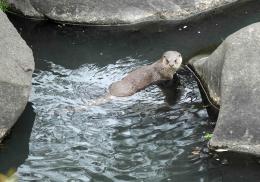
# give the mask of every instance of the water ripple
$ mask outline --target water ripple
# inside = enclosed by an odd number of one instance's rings
[[[200,145],[201,139],[195,134],[200,126],[200,121],[207,121],[206,111],[201,107],[193,107],[201,103],[199,92],[195,82],[189,74],[180,75],[180,84],[177,89],[171,91],[177,98],[174,105],[168,105],[165,101],[164,94],[155,86],[150,87],[130,97],[114,100],[98,106],[86,106],[85,103],[91,100],[96,99],[105,94],[108,86],[113,82],[123,77],[127,72],[147,62],[129,58],[125,58],[104,67],[99,67],[93,64],[85,64],[75,70],[70,70],[47,61],[40,60],[49,65],[49,70],[38,70],[34,73],[32,95],[31,99],[37,114],[30,141],[30,152],[29,157],[26,161],[18,170],[19,177],[25,181],[135,181],[159,181],[180,174],[184,175],[192,172],[197,173],[201,168],[201,162],[197,163],[193,162],[187,157],[193,146]]]

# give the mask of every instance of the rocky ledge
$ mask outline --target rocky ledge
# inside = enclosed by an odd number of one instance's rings
[[[150,21],[157,21],[166,20],[181,21],[199,14],[207,12],[227,6],[227,5],[240,3],[249,0],[175,0],[142,0],[144,1],[136,0],[72,0],[74,1],[65,0],[7,0],[12,10],[23,14],[23,15],[35,18],[46,18],[57,21],[72,23],[97,24],[105,25],[132,24]]]
[[[192,59],[191,64],[199,76],[205,87],[212,102],[220,106],[220,109],[215,129],[214,130],[213,137],[210,141],[210,146],[214,148],[222,148],[233,151],[251,153],[251,154],[260,155],[260,70],[260,35],[260,23],[256,23],[242,29],[229,36],[210,56],[198,59]]]
[[[6,15],[0,10],[0,142],[10,129],[15,123],[24,110],[28,100],[31,89],[32,74],[34,70],[34,62],[33,55],[31,49],[27,45],[13,26],[9,21]]]

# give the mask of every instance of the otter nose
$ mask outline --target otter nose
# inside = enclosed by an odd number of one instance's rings
[[[182,59],[183,58],[179,57],[173,62],[176,64],[181,64],[182,63]]]
[[[179,64],[183,63],[182,62],[182,58],[180,54],[178,61]]]
[[[178,68],[182,63],[182,57],[178,57],[178,58],[174,60],[174,62],[170,65],[173,67]]]

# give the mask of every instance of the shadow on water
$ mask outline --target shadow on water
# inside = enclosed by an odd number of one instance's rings
[[[110,60],[117,60],[123,57],[127,57],[138,58],[148,60],[156,60],[160,54],[166,50],[177,50],[182,53],[186,60],[201,50],[212,50],[224,40],[227,36],[241,28],[250,24],[260,21],[260,3],[256,0],[234,7],[230,7],[211,16],[203,17],[194,21],[190,20],[189,22],[176,25],[169,22],[153,23],[142,25],[129,26],[109,27],[106,26],[102,27],[89,26],[85,27],[79,26],[65,26],[48,22],[31,21],[27,19],[20,18],[9,14],[10,19],[26,41],[32,48],[36,59],[41,59],[50,61],[56,64],[62,65],[66,68],[74,69],[85,63],[93,63],[103,65],[110,63]],[[44,69],[37,61],[37,68]]]
[[[222,182],[256,182],[260,180],[260,175],[259,171],[260,169],[259,158],[255,156],[249,155],[230,152],[228,153],[221,153],[216,156],[209,160],[208,165],[208,179],[205,181]]]
[[[32,107],[32,103],[28,103],[23,113],[20,117],[16,124],[14,126],[9,136],[5,139],[3,143],[0,147],[0,173],[4,173],[5,174],[11,169],[15,170],[27,159],[29,152],[29,142],[32,129],[35,117],[35,113]]]
[[[166,101],[169,105],[173,105],[179,101],[177,100],[181,98],[181,93],[179,89],[178,91],[178,87],[181,85],[180,80],[176,73],[171,81],[162,81],[162,82],[157,84],[163,93],[165,97],[165,103]]]

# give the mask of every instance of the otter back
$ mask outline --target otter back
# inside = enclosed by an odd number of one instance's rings
[[[130,73],[120,81],[113,83],[109,86],[109,91],[111,95],[121,97],[128,96],[132,95],[141,90],[153,83],[153,75],[154,70],[152,66],[150,65],[146,65]]]

